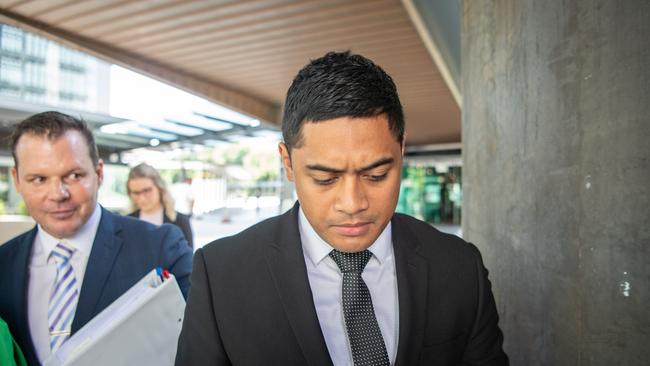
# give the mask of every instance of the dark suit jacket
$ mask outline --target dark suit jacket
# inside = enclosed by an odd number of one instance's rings
[[[190,222],[190,216],[177,212],[176,213],[177,216],[175,221],[173,221],[165,214],[163,218],[163,223],[167,223],[172,224],[178,226],[181,230],[190,247],[193,248],[193,236],[191,227]],[[137,210],[127,215],[132,217],[139,218],[140,214],[140,210]]]
[[[72,326],[73,334],[154,268],[161,267],[168,269],[175,275],[185,297],[189,287],[192,253],[179,230],[171,225],[156,226],[133,218],[116,215],[102,208],[102,215],[91,251],[80,291],[77,307]],[[37,231],[37,227],[0,246],[0,315],[8,324],[11,332],[23,351],[30,365],[39,365],[30,334],[27,312],[27,289],[29,281],[29,265],[33,244]]]
[[[175,365],[328,365],[332,364],[318,321],[310,287],[298,229],[298,204],[288,213],[262,222],[234,236],[218,240],[196,251],[190,289]],[[498,316],[489,281],[478,249],[457,237],[441,233],[429,225],[408,216],[397,214],[391,219],[398,286],[399,314],[399,337],[396,365],[508,365],[508,360],[502,349],[503,334],[498,327]]]

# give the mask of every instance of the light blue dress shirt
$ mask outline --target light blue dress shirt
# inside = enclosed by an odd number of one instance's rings
[[[97,204],[92,214],[86,223],[70,238],[56,238],[49,234],[39,225],[35,239],[29,267],[28,302],[28,321],[33,343],[39,361],[43,362],[51,354],[48,321],[49,298],[56,278],[56,265],[54,260],[48,260],[51,252],[59,242],[64,242],[69,246],[76,249],[70,260],[80,290],[93,244],[101,218],[101,206]]]
[[[353,365],[351,351],[344,321],[342,306],[342,274],[335,262],[328,255],[334,249],[318,235],[300,208],[299,215],[299,229],[309,281],[316,311],[322,332],[330,355],[334,365]],[[395,363],[398,341],[398,294],[394,255],[391,234],[391,224],[389,223],[379,237],[368,249],[373,255],[362,273],[362,277],[368,288],[371,296],[375,313],[386,347],[388,356],[391,364]]]

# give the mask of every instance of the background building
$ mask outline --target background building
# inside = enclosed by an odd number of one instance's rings
[[[76,50],[71,49],[19,28],[0,23],[0,96],[30,103],[98,113],[109,113],[109,80],[110,64]]]

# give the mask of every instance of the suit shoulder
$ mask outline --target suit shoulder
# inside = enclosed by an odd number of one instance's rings
[[[133,216],[134,212],[126,216],[120,215],[112,212],[114,222],[118,224],[123,230],[132,230],[136,229],[148,231],[154,230],[156,226],[152,224],[145,221],[141,220],[135,216]]]
[[[448,252],[458,255],[474,257],[479,253],[477,248],[472,244],[455,235],[442,232],[430,224],[405,214],[395,214],[395,224],[404,226],[412,233],[416,236],[420,244],[423,252],[433,255],[440,255],[441,253]]]
[[[19,235],[11,239],[0,246],[0,258],[4,258],[8,254],[18,249],[19,246],[23,245],[24,241],[27,240],[28,236],[31,235],[34,229],[31,229],[26,232]]]
[[[178,218],[189,221],[190,218],[189,215],[184,214],[177,211],[176,210],[177,219],[180,219]]]
[[[165,237],[171,233],[182,237],[182,234],[178,228],[171,224],[155,225],[141,219],[129,216],[124,216],[113,214],[114,216],[113,220],[126,235],[137,234],[138,240],[152,237],[159,238]]]
[[[178,212],[176,212],[176,218],[175,222],[178,224],[182,224],[181,223],[185,224],[189,224],[190,222],[190,218],[188,215]]]

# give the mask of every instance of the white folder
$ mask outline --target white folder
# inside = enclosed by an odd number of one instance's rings
[[[151,365],[160,366],[173,365],[177,348],[177,342],[181,329],[185,305],[185,301],[176,280],[173,275],[163,281],[157,272],[153,270],[78,331],[44,362],[44,366],[80,366]]]

